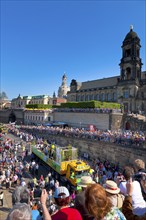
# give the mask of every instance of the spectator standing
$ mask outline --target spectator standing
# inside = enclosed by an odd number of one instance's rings
[[[139,182],[134,180],[133,183],[132,201],[133,213],[134,214],[140,216],[144,214],[145,212],[146,214],[146,203],[142,195],[142,193],[141,189],[140,184]],[[134,175],[134,171],[132,167],[126,166],[123,172],[123,176],[124,176],[126,180],[125,182],[121,182],[119,186],[121,193],[125,195],[125,196],[127,195],[127,191],[126,184],[130,181],[132,181],[132,176]]]
[[[79,211],[81,215],[84,220],[92,220],[93,218],[89,213],[85,206],[85,195],[86,187],[90,184],[91,184],[95,183],[90,176],[85,176],[81,177],[81,180],[79,184],[77,185],[82,188],[82,191],[76,195],[74,204],[75,208]]]
[[[3,202],[4,194],[2,190],[0,193],[0,198],[1,206],[3,206]]]
[[[126,187],[127,195],[125,197],[122,209],[122,211],[124,214],[127,220],[146,220],[146,213],[142,216],[138,216],[133,214],[132,201],[132,196],[134,188],[134,185],[132,181],[130,179],[130,181],[126,183]]]
[[[55,201],[59,208],[59,211],[53,215],[52,216],[52,220],[59,220],[57,219],[66,220],[82,220],[82,218],[78,210],[74,208],[69,208],[70,199],[70,195],[68,189],[66,187],[60,186],[62,187],[58,187],[55,191],[54,197]]]
[[[85,204],[87,209],[92,216],[94,216],[94,220],[102,220],[100,219],[107,220],[114,220],[112,219],[121,220],[126,220],[125,216],[123,214],[118,208],[114,207],[112,207],[112,203],[111,202],[107,196],[105,191],[103,187],[101,185],[97,184],[92,184],[88,186],[85,192]]]
[[[123,204],[124,198],[125,197],[121,194],[120,193],[120,187],[119,189],[117,185],[114,181],[110,180],[107,180],[105,185],[104,186],[106,192],[108,197],[112,203],[113,208],[114,207],[119,207],[117,208],[121,209]]]

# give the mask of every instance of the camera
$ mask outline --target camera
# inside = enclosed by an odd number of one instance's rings
[[[146,173],[145,172],[141,172],[136,174],[135,173],[132,177],[133,182],[135,180],[139,182],[142,180],[146,180]]]

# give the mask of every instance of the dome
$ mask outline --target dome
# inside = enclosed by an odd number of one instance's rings
[[[138,38],[139,40],[139,38],[136,32],[133,31],[133,29],[130,29],[130,31],[126,36],[124,40],[124,41],[127,40],[131,40],[135,38]]]

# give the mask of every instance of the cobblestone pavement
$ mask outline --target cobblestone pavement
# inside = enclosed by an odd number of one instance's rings
[[[4,202],[3,206],[4,207],[0,206],[0,220],[5,220],[6,219],[8,214],[12,207],[12,198],[11,200],[12,195],[12,191],[13,189],[8,190],[4,189],[6,187],[3,187],[4,197]]]

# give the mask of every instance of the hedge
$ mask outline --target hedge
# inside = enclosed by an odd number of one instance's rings
[[[116,109],[120,109],[120,104],[118,103],[107,102],[95,101],[87,101],[85,102],[73,102],[61,103],[61,107],[60,105],[59,108],[103,108]],[[58,107],[57,105],[56,107]]]
[[[48,109],[52,108],[52,105],[44,104],[30,104],[26,105],[26,108],[31,109]]]

